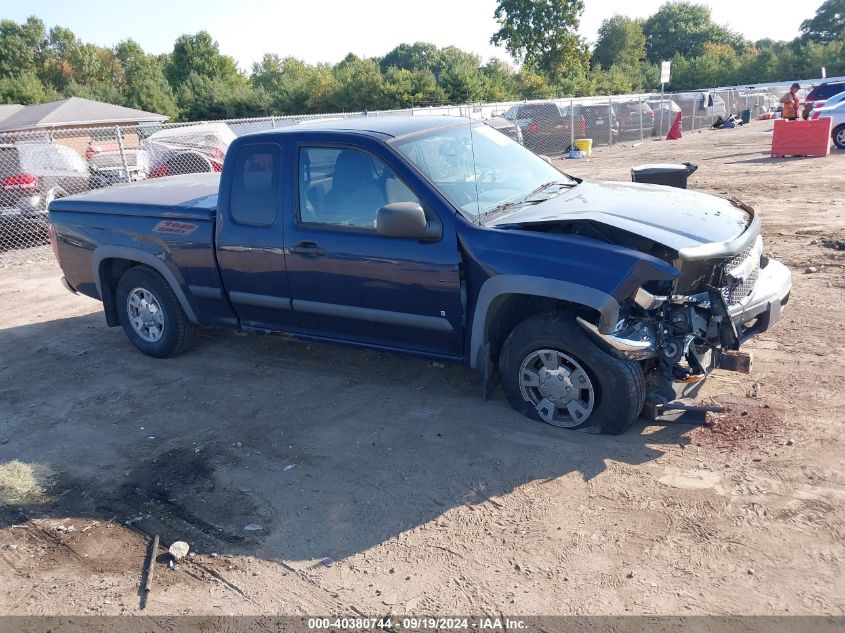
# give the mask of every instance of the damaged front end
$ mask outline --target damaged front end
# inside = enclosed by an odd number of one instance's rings
[[[758,219],[749,208],[750,223],[746,231],[734,242],[712,244],[679,250],[673,264],[681,275],[671,282],[646,283],[620,304],[620,316],[615,328],[609,332],[600,332],[596,325],[582,318],[577,321],[593,338],[612,353],[640,362],[646,375],[650,402],[658,404],[695,396],[709,373],[716,368],[746,372],[750,371],[750,357],[738,351],[743,342],[765,330],[778,320],[782,306],[788,301],[792,276],[785,266],[764,256]]]

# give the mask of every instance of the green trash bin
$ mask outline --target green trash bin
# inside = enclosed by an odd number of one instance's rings
[[[751,110],[749,109],[745,109],[740,112],[740,117],[744,125],[745,124],[749,124],[751,119]]]

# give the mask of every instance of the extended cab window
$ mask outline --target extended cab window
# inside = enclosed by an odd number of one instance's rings
[[[235,162],[230,200],[230,213],[233,220],[238,223],[263,226],[270,226],[276,221],[279,195],[280,152],[278,146],[268,144],[243,147],[238,153]]]
[[[375,230],[376,217],[379,209],[386,204],[398,202],[419,202],[418,198],[383,161],[364,151],[346,148],[307,147],[299,150],[299,218],[302,223],[321,224]]]

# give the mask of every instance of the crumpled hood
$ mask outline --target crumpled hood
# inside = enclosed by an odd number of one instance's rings
[[[532,225],[583,220],[605,224],[649,239],[675,250],[734,240],[742,234],[751,222],[751,214],[727,199],[682,189],[648,184],[602,181],[584,181],[578,185],[543,202],[517,207],[515,211],[491,218],[485,223],[489,226]]]

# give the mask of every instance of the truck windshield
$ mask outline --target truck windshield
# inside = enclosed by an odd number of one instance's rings
[[[499,132],[483,124],[475,123],[435,130],[429,133],[395,140],[393,146],[427,176],[434,185],[467,217],[474,221],[488,212],[502,209],[522,201],[544,187],[554,183],[573,185],[577,182],[561,172],[541,158]]]

